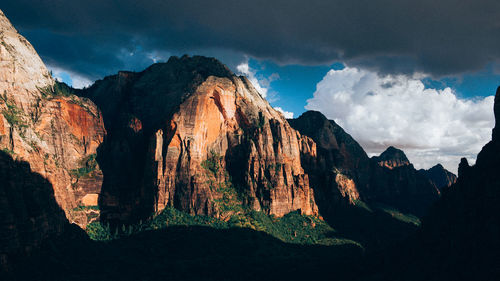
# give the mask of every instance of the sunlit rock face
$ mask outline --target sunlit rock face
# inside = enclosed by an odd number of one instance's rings
[[[69,89],[55,82],[30,43],[15,30],[3,13],[0,10],[0,148],[14,158],[28,162],[32,170],[48,180],[53,187],[56,200],[64,211],[69,220],[84,226],[88,223],[86,214],[76,210],[85,195],[99,193],[102,179],[102,174],[97,166],[84,170],[95,153],[105,134],[103,122],[99,110],[90,100],[78,97],[69,93]]]
[[[193,214],[203,214],[227,217],[240,206],[248,207],[279,216],[299,209],[305,214],[318,214],[308,176],[301,166],[300,149],[303,142],[312,142],[290,127],[287,121],[265,101],[246,78],[235,76],[224,65],[212,58],[185,56],[181,58],[173,57],[166,63],[156,64],[139,73],[123,72],[97,82],[83,93],[98,104],[102,110],[108,134],[99,153],[98,160],[104,172],[104,180],[100,201],[103,220],[124,222],[142,219],[170,205]],[[315,154],[314,147],[310,153]]]

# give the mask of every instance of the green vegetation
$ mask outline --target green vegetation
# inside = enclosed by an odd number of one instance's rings
[[[227,229],[194,225],[174,225],[172,220],[170,225],[161,229],[129,235],[121,235],[122,239],[116,239],[121,233],[133,233],[133,228],[124,226],[110,231],[110,226],[93,223],[87,226],[87,231],[100,241],[81,239],[69,235],[56,239],[47,247],[43,247],[41,254],[23,264],[23,268],[13,276],[15,280],[60,280],[62,275],[67,280],[227,280],[267,280],[324,280],[328,278],[338,280],[358,280],[359,272],[366,272],[363,249],[352,243],[332,246],[285,243],[264,232],[245,228],[234,227]],[[194,220],[194,218],[180,216],[176,219]],[[26,270],[33,268],[43,271]]]
[[[257,127],[258,129],[262,128],[265,124],[266,122],[266,118],[264,117],[262,112],[259,112],[259,115]]]
[[[4,148],[0,150],[2,150],[2,151],[12,156],[13,154],[14,156],[15,152],[13,150],[5,148]]]
[[[81,205],[77,206],[78,207],[72,209],[72,211],[81,211],[90,210],[94,210],[98,211],[99,210],[99,206],[86,206]]]
[[[233,185],[230,177],[226,170],[221,166],[222,157],[214,151],[211,150],[207,159],[200,164],[205,170],[208,178],[207,183],[215,198],[212,201],[216,209],[217,215],[220,218],[224,218],[243,211],[241,196],[235,186]]]
[[[101,223],[97,222],[93,222],[89,224],[88,224],[85,230],[91,239],[98,241],[108,241],[116,239],[120,237],[118,230],[119,229],[111,230],[111,229],[109,225],[102,225]]]
[[[74,169],[70,171],[71,175],[75,177],[77,180],[83,177],[85,177],[89,175],[94,171],[95,171],[97,167],[97,163],[96,159],[97,155],[96,154],[92,154],[84,158],[81,162],[81,167],[77,169]]]
[[[354,200],[354,205],[358,207],[367,210],[365,211],[373,212],[373,211],[364,201],[358,200]]]
[[[419,226],[421,223],[419,218],[411,214],[405,214],[394,208],[386,205],[380,204],[374,204],[378,211],[379,210],[383,212],[388,214],[395,219],[396,219],[405,223],[413,224],[417,226]]]
[[[72,88],[66,84],[62,82],[55,81],[54,85],[52,86],[48,86],[44,88],[39,88],[39,89],[42,94],[43,98],[48,98],[60,96],[68,97],[74,95],[74,92]]]
[[[27,127],[26,123],[25,122],[22,117],[24,112],[15,105],[9,101],[6,92],[3,93],[5,94],[1,95],[0,94],[0,99],[4,102],[7,107],[7,109],[5,109],[1,112],[10,125],[14,127],[23,128]]]
[[[94,222],[88,225],[86,230],[91,239],[96,240],[111,240],[148,230],[155,230],[175,226],[204,226],[218,229],[247,228],[266,233],[288,243],[306,244],[335,245],[354,244],[361,247],[357,242],[350,240],[336,237],[334,229],[330,227],[327,223],[317,217],[302,215],[298,211],[292,212],[280,218],[255,211],[250,211],[246,213],[241,213],[233,215],[229,220],[224,220],[212,217],[200,215],[190,215],[172,207],[168,207],[160,214],[149,221],[127,226],[123,226],[116,229],[112,229],[107,225],[103,225],[98,222]]]
[[[420,219],[412,214],[406,214],[392,207],[379,203],[372,203],[368,204],[360,200],[355,200],[354,205],[371,213],[380,212],[389,215],[393,218],[402,222],[415,225],[416,226],[420,226]]]
[[[213,150],[211,150],[207,159],[207,160],[202,161],[201,165],[202,167],[210,172],[215,176],[216,176],[221,168],[220,162],[222,161],[222,157]]]

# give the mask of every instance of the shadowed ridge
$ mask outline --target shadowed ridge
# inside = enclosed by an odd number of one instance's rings
[[[461,161],[459,167],[459,176],[457,180],[441,197],[423,220],[422,227],[417,239],[409,241],[407,245],[396,252],[390,261],[391,267],[385,269],[389,280],[497,280],[500,276],[500,170],[500,140],[498,136],[498,129],[500,117],[499,101],[500,97],[500,90],[496,91],[494,111],[496,123],[492,136],[492,141],[485,145],[479,154],[475,166],[470,166],[464,157]]]
[[[37,173],[32,172],[29,163],[22,161],[16,161],[6,152],[0,150],[0,213],[1,217],[0,232],[0,271],[10,271],[12,264],[18,259],[35,252],[44,240],[60,236],[69,224],[64,213],[55,200],[53,188],[49,181]]]
[[[359,261],[363,255],[362,249],[351,244],[330,246],[287,244],[265,233],[243,228],[233,228],[224,230],[198,226],[171,226],[164,229],[144,232],[124,238],[108,242],[70,243],[66,240],[53,242],[43,249],[43,253],[27,261],[33,270],[18,273],[27,280],[255,280],[256,276],[260,280],[331,280],[332,275],[338,280],[349,280],[358,274],[360,266]]]
[[[273,109],[246,78],[234,75],[228,68],[214,58],[182,56],[170,58],[168,62],[155,64],[141,72],[122,72],[99,81],[79,93],[93,100],[102,110],[108,135],[99,150],[97,160],[104,174],[104,178],[99,203],[102,219],[111,223],[130,223],[146,219],[170,205],[193,214],[219,215],[223,212],[229,215],[242,206],[280,216],[299,209],[306,214],[318,214],[309,182],[300,162],[299,137],[280,113]],[[220,200],[223,192],[233,193],[231,204]],[[215,186],[221,184],[227,187],[222,189]]]
[[[445,169],[441,164],[438,164],[427,170],[421,169],[420,168],[419,172],[429,179],[437,188],[441,191],[446,188],[447,188],[456,182],[457,178],[458,177],[454,174]]]

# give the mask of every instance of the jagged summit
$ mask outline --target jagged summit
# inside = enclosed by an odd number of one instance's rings
[[[391,169],[398,167],[410,165],[410,163],[408,159],[403,151],[392,146],[390,146],[383,152],[378,156],[373,157],[373,161],[374,160],[381,166]]]
[[[320,112],[311,110],[305,112],[295,119],[290,119],[288,120],[291,125],[302,133],[313,138],[319,146],[325,149],[341,149],[339,142],[344,145],[344,149],[359,155],[355,157],[369,158],[368,157],[358,142],[353,139],[347,132],[333,120],[330,120]]]
[[[95,101],[102,109],[107,127],[122,126],[124,121],[128,123],[130,116],[122,116],[124,107],[141,122],[143,128],[147,130],[156,130],[162,126],[188,97],[196,93],[201,85],[207,81],[211,76],[213,81],[223,79],[225,84],[236,89],[248,88],[245,97],[269,117],[283,119],[254,88],[246,78],[234,75],[229,68],[216,59],[202,56],[189,56],[185,55],[181,57],[171,57],[166,63],[156,63],[140,72],[132,72],[122,71],[115,75],[110,76],[98,81],[89,88],[81,92],[82,95]]]
[[[218,202],[222,194],[209,184],[211,176],[225,182],[228,175],[245,191],[244,201],[238,203],[279,216],[298,209],[307,214],[317,213],[311,188],[300,162],[299,142],[301,135],[292,129],[282,114],[273,109],[245,77],[236,76],[224,65],[215,59],[199,56],[171,57],[166,63],[157,63],[140,72],[122,72],[99,81],[89,88],[79,92],[94,101],[102,110],[108,136],[101,147],[99,161],[105,175],[100,200],[103,220],[132,221],[142,219],[170,205],[190,213],[224,216],[228,211],[222,212]],[[203,168],[205,161],[210,161],[229,173],[212,175]]]
[[[431,168],[427,170],[422,169],[418,171],[421,173],[429,179],[439,190],[443,190],[443,189],[448,187],[455,183],[458,177],[454,174],[445,169],[441,164],[437,164]]]

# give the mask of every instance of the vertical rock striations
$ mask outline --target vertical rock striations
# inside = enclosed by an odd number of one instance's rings
[[[28,162],[32,170],[47,179],[53,187],[55,198],[70,220],[78,223],[83,226],[87,223],[87,216],[76,208],[80,205],[91,202],[81,199],[90,194],[98,195],[102,176],[94,160],[96,151],[103,138],[105,131],[100,113],[96,106],[88,100],[71,94],[67,86],[54,81],[47,69],[29,42],[14,29],[4,14],[0,10],[0,149],[9,154],[14,158]]]
[[[316,214],[317,210],[308,177],[301,166],[300,147],[306,139],[289,126],[288,122],[263,99],[246,78],[235,76],[224,65],[212,58],[185,56],[181,58],[173,57],[166,63],[155,64],[140,73],[122,72],[99,81],[82,94],[97,102],[102,110],[108,134],[99,153],[98,160],[105,174],[100,201],[103,220],[124,222],[143,219],[169,205],[194,214],[226,216],[237,211],[243,206],[280,216],[297,209],[307,214]]]

